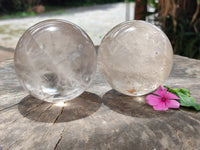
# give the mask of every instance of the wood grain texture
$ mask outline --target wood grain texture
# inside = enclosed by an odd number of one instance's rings
[[[57,150],[80,149],[89,150],[98,149],[96,150],[113,149],[125,150],[132,149],[143,150],[164,149],[197,150],[200,146],[200,113],[185,109],[173,110],[172,109],[165,112],[158,112],[153,110],[150,106],[145,103],[145,96],[141,97],[130,97],[119,93],[111,89],[109,85],[105,82],[97,70],[96,77],[88,91],[83,93],[82,95],[75,99],[66,103],[66,106],[60,107],[53,104],[36,99],[28,95],[19,84],[14,71],[13,64],[13,60],[0,61],[0,145],[3,150]],[[200,61],[178,56],[174,56],[174,64],[172,72],[165,84],[173,88],[186,88],[190,90],[192,95],[200,105]]]

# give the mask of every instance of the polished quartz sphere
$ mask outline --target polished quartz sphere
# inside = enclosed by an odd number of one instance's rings
[[[29,28],[23,35],[20,39],[17,45],[15,52],[14,60],[15,64],[15,70],[19,80],[24,89],[28,91],[31,95],[39,99],[51,102],[62,102],[73,99],[78,96],[85,91],[88,87],[96,71],[96,51],[92,41],[89,37],[81,28],[76,25],[66,21],[60,20],[46,20],[35,25]]]
[[[98,63],[100,70],[103,74],[108,83],[112,86],[112,88],[124,94],[132,96],[139,96],[144,95],[153,91],[166,80],[169,75],[172,68],[173,60],[173,52],[171,44],[167,37],[160,29],[153,25],[149,23],[142,21],[129,21],[120,24],[115,27],[105,35],[99,48],[98,53]]]

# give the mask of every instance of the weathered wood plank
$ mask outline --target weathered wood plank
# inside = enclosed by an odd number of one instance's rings
[[[148,149],[199,149],[200,145],[200,114],[196,112],[185,109],[175,110],[170,110],[166,112],[157,112],[145,103],[145,97],[139,97],[135,98],[123,95],[111,89],[109,85],[104,81],[101,75],[97,72],[96,77],[88,91],[79,97],[66,103],[65,107],[59,107],[48,102],[44,102],[27,95],[20,86],[15,76],[12,59],[0,62],[0,145],[3,150],[33,150],[37,149],[44,150],[88,149],[135,149],[139,150]],[[198,103],[200,104],[200,61],[179,56],[175,56],[173,70],[165,84],[173,88],[188,88]],[[102,100],[98,97],[101,96]]]

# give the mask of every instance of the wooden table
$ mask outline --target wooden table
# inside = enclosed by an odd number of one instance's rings
[[[139,150],[183,149],[188,150],[195,150],[200,149],[200,113],[184,109],[176,110],[170,110],[166,112],[158,112],[153,110],[150,106],[145,103],[145,97],[141,97],[135,98],[123,95],[112,90],[104,81],[100,74],[97,72],[96,77],[90,89],[79,97],[66,103],[66,106],[60,107],[50,103],[39,100],[27,95],[19,84],[14,71],[13,64],[13,60],[7,60],[0,63],[0,145],[3,150],[54,150],[82,149],[89,150],[99,149],[122,150],[134,149]],[[165,84],[173,88],[186,88],[190,90],[193,97],[200,103],[200,61],[178,56],[174,56],[174,66],[171,74]]]

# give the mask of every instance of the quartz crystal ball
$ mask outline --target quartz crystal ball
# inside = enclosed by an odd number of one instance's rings
[[[160,85],[164,82],[170,73],[172,67],[173,61],[173,51],[170,42],[167,37],[160,29],[153,25],[149,23],[142,21],[130,21],[119,24],[115,27],[105,35],[99,48],[98,55],[98,63],[100,70],[103,74],[108,83],[112,86],[112,88],[124,94],[132,96],[139,96],[144,95],[153,91]]]
[[[16,48],[14,57],[16,73],[22,86],[33,96],[39,99],[51,102],[62,102],[73,99],[78,96],[86,90],[90,83],[93,76],[94,76],[96,69],[96,53],[95,48],[91,40],[87,34],[79,27],[69,22],[61,20],[46,20],[35,25],[29,28],[23,35],[19,41]]]

